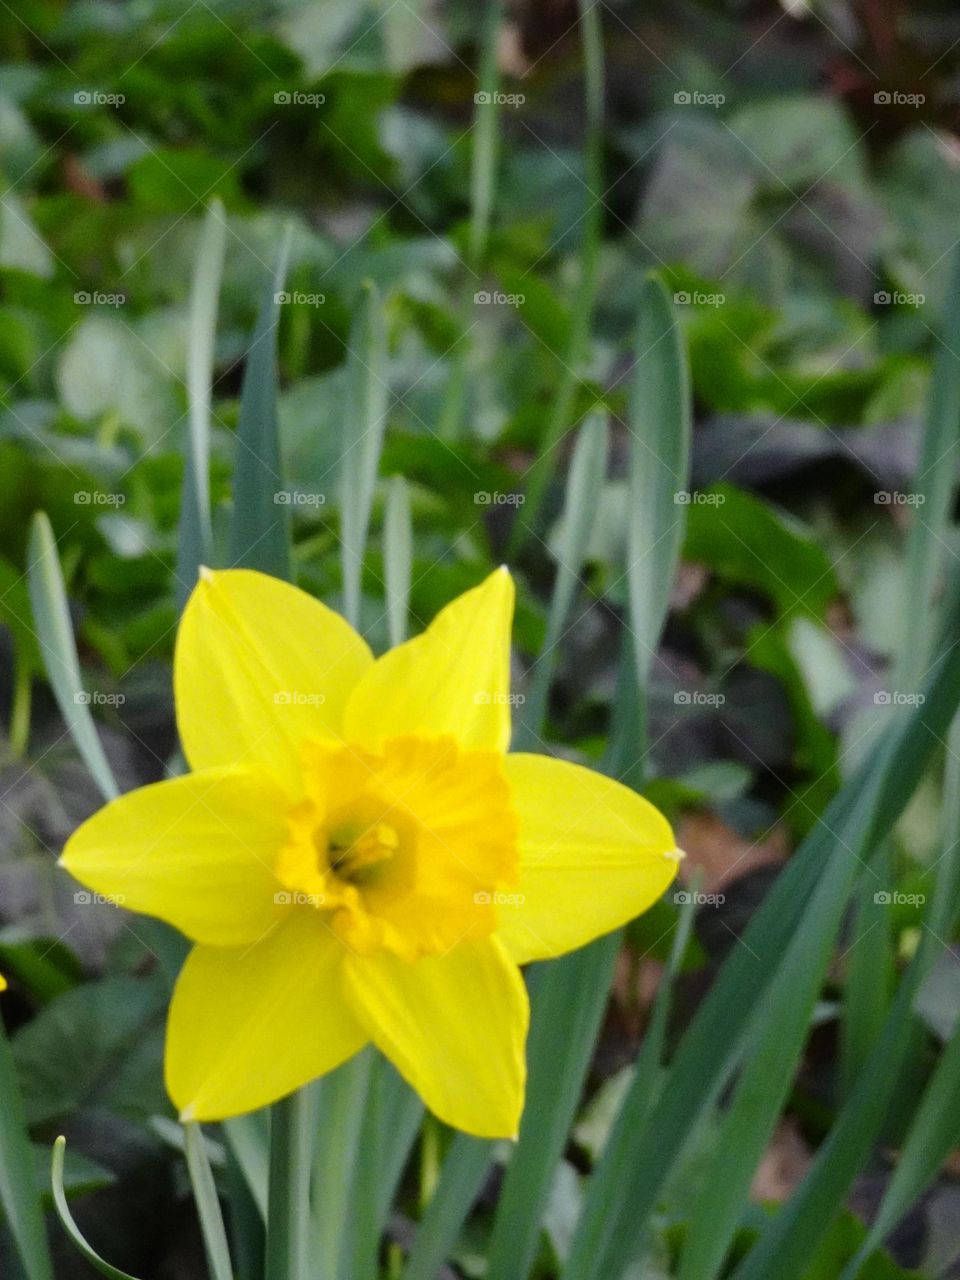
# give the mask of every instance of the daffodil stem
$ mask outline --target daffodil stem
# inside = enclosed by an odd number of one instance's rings
[[[265,1268],[265,1280],[313,1280],[313,1271],[309,1263],[310,1185],[314,1138],[317,1127],[316,1090],[310,1086],[275,1104],[271,1111],[270,1159]]]

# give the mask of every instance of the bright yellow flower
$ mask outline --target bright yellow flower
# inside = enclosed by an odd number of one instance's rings
[[[6,990],[8,984],[6,980],[2,974],[0,974],[0,992]]]
[[[169,1017],[165,1070],[169,1092],[186,1119],[214,1120],[263,1106],[337,1066],[372,1040],[440,1118],[470,1134],[515,1136],[523,1103],[528,1002],[519,964],[569,951],[641,913],[666,889],[678,865],[673,836],[663,815],[628,788],[577,765],[536,755],[506,755],[510,734],[509,657],[514,585],[503,569],[443,609],[426,632],[375,661],[363,639],[340,617],[299,589],[252,571],[205,572],[185,611],[177,642],[174,673],[179,732],[192,774],[139,789],[111,802],[71,836],[62,863],[84,884],[175,925],[196,943],[177,982]]]

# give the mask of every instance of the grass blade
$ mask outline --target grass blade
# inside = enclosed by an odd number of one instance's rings
[[[93,1268],[109,1280],[136,1280],[136,1278],[114,1267],[101,1258],[86,1241],[76,1224],[69,1209],[63,1185],[63,1169],[66,1141],[62,1136],[57,1138],[54,1144],[52,1156],[52,1190],[55,1208],[62,1224],[76,1249]]]
[[[384,572],[389,641],[392,648],[403,642],[407,637],[413,554],[413,532],[411,514],[409,488],[405,479],[398,474],[390,479],[387,488],[384,522]]]
[[[468,249],[469,261],[474,270],[478,270],[485,253],[495,193],[499,130],[499,85],[498,43],[502,17],[502,0],[489,0],[484,14],[480,64],[478,74],[479,93],[485,96],[477,101],[473,139],[470,188],[471,210]]]
[[[547,710],[548,697],[556,654],[566,624],[600,503],[601,490],[606,474],[609,450],[609,433],[603,416],[594,415],[586,420],[580,431],[573,454],[567,484],[560,544],[556,555],[557,569],[543,647],[535,662],[530,690],[522,719],[517,728],[513,750],[530,750],[539,742]]]
[[[233,490],[234,504],[229,551],[230,565],[254,568],[285,579],[289,578],[291,564],[289,502],[284,502],[284,490],[277,418],[278,379],[277,354],[280,309],[277,300],[285,279],[290,239],[289,231],[284,238],[273,277],[267,282],[260,306],[253,339],[247,354],[237,431]]]
[[[209,488],[210,416],[218,302],[225,253],[226,227],[222,203],[215,199],[208,208],[199,242],[193,277],[187,338],[187,388],[189,409],[187,441],[179,532],[177,578],[182,605],[195,583],[200,565],[211,563],[212,541]]]
[[[205,1141],[200,1126],[194,1122],[184,1126],[186,1159],[201,1226],[205,1250],[212,1280],[233,1280],[232,1264],[218,1196],[205,1145]]]
[[[105,800],[115,798],[119,792],[89,709],[89,698],[83,688],[65,588],[52,527],[45,513],[37,512],[33,518],[29,541],[28,585],[36,631],[40,644],[48,678],[72,740]]]
[[[363,565],[371,511],[387,417],[388,387],[386,380],[386,334],[379,292],[367,282],[358,315],[351,329],[348,354],[348,388],[344,448],[340,465],[341,544],[345,615],[354,626],[359,626]]]

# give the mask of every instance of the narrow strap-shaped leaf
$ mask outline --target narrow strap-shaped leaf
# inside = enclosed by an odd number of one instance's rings
[[[947,339],[936,344],[921,457],[913,486],[914,493],[923,498],[923,506],[915,508],[907,539],[906,577],[913,607],[906,610],[906,630],[893,679],[893,688],[913,692],[927,664],[936,611],[933,607],[936,580],[940,570],[956,484],[955,450],[960,432],[960,363],[954,351],[960,332],[960,249],[954,253],[942,327]]]
[[[61,1136],[55,1140],[52,1155],[52,1190],[55,1208],[63,1226],[77,1250],[92,1267],[109,1280],[137,1280],[128,1273],[122,1271],[103,1260],[88,1243],[79,1230],[73,1218],[68,1205],[63,1184],[63,1169],[66,1140]]]
[[[353,1255],[349,1241],[348,1223],[358,1164],[360,1137],[375,1051],[369,1046],[319,1081],[319,1125],[315,1147],[313,1169],[314,1192],[311,1215],[311,1226],[313,1269],[311,1280],[352,1280]]]
[[[277,412],[278,386],[278,333],[281,310],[277,300],[284,284],[290,239],[289,231],[284,238],[273,277],[265,285],[251,347],[247,353],[236,438],[233,493],[234,506],[229,547],[230,565],[257,569],[285,579],[290,578],[290,496],[284,487]]]
[[[229,1207],[228,1226],[236,1280],[264,1280],[265,1228],[264,1218],[253,1197],[246,1177],[229,1143],[227,1147],[226,1182],[227,1198]]]
[[[470,265],[477,270],[483,259],[487,242],[496,186],[496,174],[499,134],[499,37],[502,19],[502,0],[488,0],[485,9],[481,38],[481,51],[474,127],[472,137],[470,192],[470,225],[468,247]]]
[[[893,940],[890,913],[878,899],[878,891],[893,883],[889,842],[883,843],[870,870],[861,875],[855,895],[855,907],[846,959],[847,971],[844,985],[840,1034],[840,1100],[846,1100],[851,1096],[884,1023],[888,1010],[895,976]]]
[[[529,1084],[519,1140],[510,1162],[499,1201],[489,1252],[487,1280],[520,1280],[528,1275],[536,1257],[544,1214],[556,1169],[573,1123],[607,1001],[622,934],[620,930],[545,966],[532,1002],[531,1026],[528,1044]]]
[[[641,296],[628,421],[630,434],[628,555],[627,575],[631,628],[634,639],[639,688],[644,689],[666,616],[684,535],[691,434],[691,396],[688,363],[671,303],[660,280],[648,277]]]
[[[29,548],[28,584],[35,625],[49,681],[72,740],[104,798],[108,800],[118,795],[118,788],[97,733],[89,707],[89,699],[83,688],[64,584],[53,530],[45,513],[37,512],[30,529]]]
[[[515,736],[514,750],[529,750],[538,744],[546,715],[548,695],[558,647],[566,624],[600,503],[601,490],[606,473],[609,449],[609,433],[604,418],[598,414],[587,419],[581,428],[573,454],[567,484],[560,539],[556,557],[557,566],[544,643],[534,665],[530,690]]]
[[[629,1175],[633,1191],[628,1211],[610,1213],[607,1224],[608,1247],[603,1270],[572,1274],[568,1280],[600,1275],[609,1280],[622,1274],[633,1258],[661,1190],[683,1152],[688,1136],[714,1103],[732,1067],[751,1017],[767,995],[769,982],[795,933],[829,861],[850,858],[849,849],[872,848],[900,815],[942,737],[960,697],[960,647],[947,644],[924,685],[925,702],[896,718],[825,812],[822,819],[793,856],[750,921],[689,1026],[670,1065],[669,1082],[644,1125],[636,1132]],[[955,634],[960,624],[960,582],[953,580],[945,635]]]
[[[233,1280],[232,1264],[217,1191],[210,1165],[201,1128],[197,1123],[190,1123],[184,1126],[186,1159],[192,1187],[200,1221],[205,1250],[212,1280]]]
[[[267,1217],[268,1201],[269,1166],[270,1161],[269,1112],[256,1112],[225,1120],[222,1127],[230,1150],[242,1174],[252,1198],[265,1222]]]
[[[386,334],[380,296],[374,285],[368,282],[364,287],[360,308],[350,332],[347,360],[348,372],[347,410],[343,436],[344,448],[340,463],[341,553],[346,618],[355,626],[359,625],[363,565],[371,511],[387,417],[388,391],[386,368]]]
[[[290,1096],[274,1104],[271,1111],[269,1194],[267,1220],[265,1274],[266,1280],[316,1280],[316,1268],[311,1254],[310,1209],[310,1191],[313,1150],[318,1118],[318,1087],[314,1085],[302,1088]]]
[[[349,1211],[350,1218],[347,1246],[353,1256],[348,1270],[355,1280],[378,1280],[378,1258],[381,1239],[393,1199],[424,1114],[423,1103],[386,1058],[377,1055],[371,1065],[371,1076],[358,1147],[356,1175]]]
[[[566,351],[558,355],[559,371],[550,414],[536,460],[529,472],[524,520],[514,520],[510,548],[514,553],[528,533],[538,534],[543,520],[543,506],[549,482],[556,468],[560,443],[573,424],[579,379],[578,370],[588,345],[596,294],[600,243],[603,221],[603,166],[605,74],[599,0],[579,0],[584,70],[586,133],[584,148],[586,164],[586,200],[580,256],[580,277],[573,302],[570,334]]]
[[[389,641],[392,648],[403,642],[407,636],[413,553],[413,534],[410,504],[409,486],[401,475],[392,476],[387,487],[384,523],[384,574]]]
[[[736,1272],[736,1280],[764,1280],[774,1262],[784,1280],[802,1275],[814,1250],[826,1234],[853,1181],[877,1139],[904,1061],[910,1052],[912,1007],[917,992],[952,924],[960,876],[960,762],[960,719],[955,718],[950,731],[944,806],[943,855],[937,864],[937,880],[931,910],[919,945],[901,981],[885,1025],[857,1081],[856,1086],[799,1189],[783,1207]],[[922,1187],[894,1186],[898,1174],[894,1175],[874,1224],[858,1256],[862,1262]],[[929,1148],[927,1134],[919,1134],[921,1159],[935,1161],[928,1166],[931,1177],[937,1166],[935,1148]],[[900,1196],[899,1206],[889,1218],[891,1197],[894,1205]],[[912,1130],[905,1147],[914,1141]],[[852,1280],[854,1268],[844,1280]]]
[[[651,1018],[636,1064],[634,1076],[617,1116],[601,1157],[589,1181],[563,1276],[589,1274],[589,1269],[602,1254],[606,1224],[615,1205],[620,1212],[626,1211],[631,1195],[629,1173],[633,1136],[652,1107],[663,1070],[664,1049],[672,989],[688,945],[694,917],[695,894],[691,893],[681,908],[667,964],[659,986]],[[692,881],[692,888],[699,888],[699,876]]]
[[[44,1225],[44,1217],[35,1182],[35,1166],[15,1067],[4,1027],[0,1021],[0,1179],[0,1206],[16,1250],[28,1280],[52,1280],[53,1274]]]
[[[438,1184],[419,1225],[403,1276],[403,1280],[434,1280],[454,1246],[461,1229],[488,1176],[496,1144],[457,1132],[442,1165]]]
[[[186,378],[189,410],[178,546],[178,593],[183,603],[196,581],[200,566],[211,562],[212,541],[209,490],[210,418],[217,313],[225,250],[226,228],[222,203],[215,199],[208,208],[199,240],[193,276],[187,337]]]

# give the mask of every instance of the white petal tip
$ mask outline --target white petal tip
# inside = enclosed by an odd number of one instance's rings
[[[199,581],[212,582],[214,579],[214,572],[208,567],[204,565],[200,565],[198,571]]]
[[[667,851],[663,855],[666,860],[679,863],[685,859],[686,855],[684,851],[677,848]]]
[[[194,1121],[195,1115],[195,1107],[191,1104],[182,1110],[179,1115],[179,1119],[180,1123],[185,1125]]]

